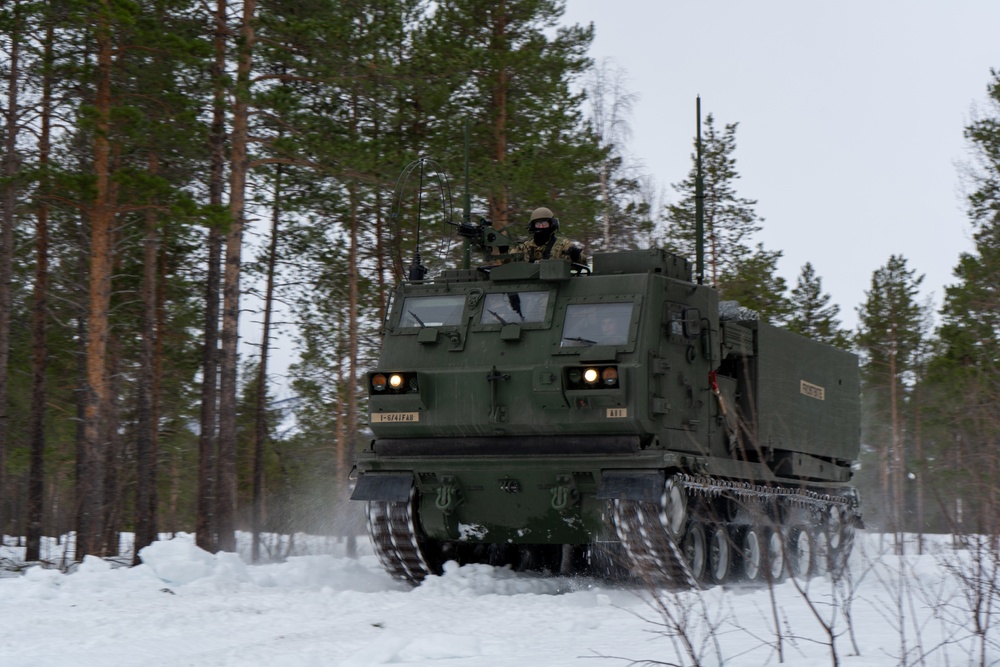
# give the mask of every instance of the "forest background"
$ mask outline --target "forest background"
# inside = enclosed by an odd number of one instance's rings
[[[8,0],[0,10],[0,67],[4,77],[0,219],[0,534],[24,536],[29,560],[37,559],[40,536],[77,532],[77,557],[116,553],[121,530],[134,531],[139,548],[164,531],[195,530],[200,547],[232,551],[235,530],[338,533],[355,531],[343,509],[353,452],[368,439],[360,378],[376,357],[387,296],[413,260],[418,182],[423,179],[421,250],[430,271],[452,262],[458,249],[448,191],[463,183],[464,126],[469,123],[472,210],[520,233],[532,207],[548,205],[587,253],[657,246],[693,257],[694,167],[665,195],[628,153],[630,111],[636,99],[620,69],[588,57],[595,26],[563,25],[561,0],[290,0],[199,3],[183,0]],[[955,278],[938,311],[918,294],[923,275],[897,253],[874,272],[854,331],[847,331],[810,262],[791,286],[775,270],[782,250],[760,244],[757,202],[737,192],[736,123],[703,122],[706,186],[707,276],[723,293],[775,324],[859,353],[863,371],[864,433],[859,479],[867,525],[891,532],[996,532],[1000,420],[1000,73],[983,67],[991,107],[964,127],[969,147],[967,212],[974,248],[955,259]],[[287,383],[295,397],[275,403],[270,344],[279,326],[294,333],[297,357]],[[260,346],[238,344],[252,326],[259,329]],[[404,184],[397,177],[408,164],[415,169]]]

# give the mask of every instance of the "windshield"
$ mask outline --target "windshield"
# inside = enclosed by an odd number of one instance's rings
[[[599,303],[575,304],[567,305],[561,347],[599,345],[627,345],[633,305],[630,301],[624,303]]]
[[[485,324],[536,323],[545,321],[549,295],[549,291],[526,291],[520,292],[489,293],[485,297],[480,323]]]
[[[460,324],[464,306],[465,299],[464,295],[458,294],[456,295],[449,295],[418,297],[409,297],[404,300],[400,327],[428,327]]]

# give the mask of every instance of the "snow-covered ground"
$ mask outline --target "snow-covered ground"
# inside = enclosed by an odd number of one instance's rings
[[[887,556],[878,536],[861,536],[850,567],[853,586],[836,589],[827,577],[813,578],[800,590],[788,580],[770,590],[733,587],[683,593],[614,587],[588,578],[542,577],[484,566],[451,567],[414,589],[385,575],[363,538],[360,558],[346,558],[342,543],[299,536],[295,543],[301,555],[279,563],[248,565],[245,557],[228,553],[212,555],[197,548],[189,534],[159,541],[141,552],[143,564],[132,569],[89,557],[70,574],[36,566],[0,579],[0,664],[4,667],[138,667],[171,666],[307,667],[384,665],[561,667],[570,665],[693,664],[692,653],[703,665],[752,666],[784,664],[798,666],[833,665],[829,642],[806,597],[825,623],[835,618],[836,648],[841,665],[875,667],[903,664],[948,665],[979,664],[979,649],[960,580],[944,564],[971,563],[973,551],[953,549],[948,538],[938,538],[927,556]],[[21,549],[9,546],[0,550],[0,560],[8,566],[22,555]],[[988,646],[986,665],[1000,660],[1000,647]],[[680,631],[694,647],[686,651]],[[48,544],[54,557],[60,546]]]

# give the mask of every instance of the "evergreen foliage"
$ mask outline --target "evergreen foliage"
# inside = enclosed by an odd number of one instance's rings
[[[582,93],[573,93],[571,85],[591,64],[586,52],[593,38],[593,26],[560,26],[564,3],[558,0],[447,0],[437,3],[433,15],[415,36],[417,57],[423,71],[439,73],[421,93],[428,106],[422,129],[427,135],[426,147],[445,165],[462,165],[462,121],[471,118],[471,179],[495,227],[502,229],[509,224],[526,225],[528,213],[540,204],[550,207],[560,218],[567,233],[587,247],[596,234],[592,224],[597,208],[597,172],[602,150],[582,123]]]
[[[907,400],[919,378],[917,373],[924,340],[926,313],[917,296],[924,277],[908,267],[906,259],[900,255],[892,255],[886,265],[873,272],[870,290],[866,291],[866,301],[858,308],[859,326],[855,342],[862,356],[863,402],[862,440],[878,453],[878,483],[869,478],[867,483],[877,490],[881,501],[876,507],[877,520],[882,520],[884,529],[892,530],[897,536],[896,547],[902,551],[903,514],[905,498],[904,487],[908,463],[905,422],[909,416],[906,412]]]
[[[936,462],[935,488],[950,526],[961,533],[974,531],[996,534],[1000,528],[995,490],[1000,464],[995,452],[1000,430],[996,407],[1000,402],[1000,73],[994,69],[989,87],[989,114],[975,119],[964,130],[975,160],[970,176],[972,189],[968,197],[968,215],[974,231],[974,250],[961,255],[954,271],[956,283],[946,287],[936,350],[929,363],[926,391],[931,397],[930,433]]]
[[[841,327],[838,317],[840,306],[830,303],[831,295],[822,291],[822,280],[816,273],[811,263],[807,262],[802,268],[795,287],[790,292],[789,300],[791,308],[786,325],[789,330],[804,336],[845,349],[850,349],[849,333]]]
[[[259,4],[242,27],[243,2],[199,3],[192,0],[15,0],[0,4],[0,70],[18,97],[0,100],[5,230],[12,232],[9,325],[0,318],[0,337],[9,336],[5,440],[0,433],[0,533],[29,534],[26,505],[32,466],[41,466],[41,531],[54,535],[84,527],[84,549],[105,554],[115,530],[189,530],[221,490],[214,460],[199,449],[201,427],[213,456],[218,450],[217,415],[196,427],[200,407],[219,402],[200,393],[218,378],[198,361],[216,349],[210,275],[224,266],[210,250],[229,233],[242,265],[242,328],[259,327],[264,238],[260,220],[277,223],[275,300],[296,330],[299,358],[290,375],[293,397],[267,413],[267,441],[260,468],[250,453],[257,397],[275,395],[274,386],[255,379],[261,351],[245,344],[234,402],[235,429],[235,526],[246,529],[255,472],[264,480],[263,526],[276,530],[352,531],[328,508],[345,497],[352,454],[367,438],[363,376],[375,359],[389,294],[418,249],[432,271],[458,261],[450,201],[463,186],[464,125],[469,127],[472,212],[523,238],[529,212],[542,204],[554,210],[566,235],[592,251],[646,247],[654,241],[652,217],[660,212],[657,189],[628,157],[627,119],[636,97],[625,88],[624,72],[589,60],[594,26],[564,26],[564,0],[280,0]],[[998,464],[985,454],[1000,430],[991,408],[1000,400],[1000,107],[965,128],[978,160],[968,207],[977,245],[958,262],[933,350],[928,343],[926,307],[916,299],[921,280],[899,255],[874,274],[854,343],[864,356],[865,398],[872,410],[864,436],[894,475],[905,463],[940,480],[988,480]],[[737,193],[736,122],[719,127],[710,114],[703,125],[708,280],[729,298],[794,331],[844,348],[851,345],[812,265],[807,262],[790,293],[776,268],[782,252],[763,248],[756,202]],[[664,209],[667,249],[694,259],[694,166],[675,187],[680,200]],[[417,249],[417,177],[391,195],[401,168],[423,159],[424,193]],[[232,153],[236,111],[245,122],[246,155]],[[990,98],[1000,106],[1000,76],[994,71]],[[918,454],[920,432],[926,434],[929,456]],[[44,364],[32,365],[38,343],[45,351]],[[278,428],[294,410],[296,429]]]
[[[855,341],[863,356],[863,367],[868,387],[887,387],[894,383],[912,382],[912,371],[921,340],[923,313],[918,299],[919,289],[924,277],[916,275],[916,269],[909,268],[903,255],[892,255],[886,264],[873,273],[871,287],[866,293],[866,301],[858,308],[859,328]]]
[[[735,182],[739,177],[735,159],[737,123],[727,124],[723,130],[717,129],[713,115],[709,114],[703,122],[702,155],[704,191],[705,278],[708,283],[717,286],[725,299],[739,301],[741,305],[757,312],[762,319],[778,323],[786,317],[789,309],[784,279],[777,274],[777,264],[782,251],[767,251],[760,242],[753,247],[754,236],[762,229],[762,222],[755,210],[758,201],[737,196]],[[668,249],[693,261],[696,256],[696,198],[697,158],[694,152],[690,172],[685,180],[672,186],[680,196],[680,201],[665,207],[666,235],[665,244]]]

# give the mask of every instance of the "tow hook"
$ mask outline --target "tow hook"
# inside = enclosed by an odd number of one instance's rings
[[[553,509],[559,511],[563,511],[578,501],[578,495],[572,477],[568,475],[559,475],[556,479],[556,484],[551,490],[552,500],[551,504]]]
[[[445,476],[442,480],[442,485],[437,489],[437,493],[435,501],[435,506],[438,510],[447,515],[452,513],[462,502],[463,499],[461,491],[454,482],[454,478]]]

